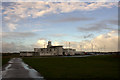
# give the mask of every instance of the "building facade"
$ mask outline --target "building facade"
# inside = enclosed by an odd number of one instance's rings
[[[54,56],[52,55],[56,56],[69,55],[75,55],[76,50],[74,49],[68,48],[64,49],[63,46],[52,46],[52,45],[51,41],[48,41],[48,43],[47,48],[34,48],[34,51],[29,52],[31,51],[22,51],[20,52],[20,56]]]
[[[56,55],[63,55],[63,46],[52,46],[51,41],[48,41],[48,43],[47,48],[34,48],[35,55],[38,56],[43,56]]]

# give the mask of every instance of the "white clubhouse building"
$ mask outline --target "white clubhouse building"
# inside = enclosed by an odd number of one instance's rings
[[[52,46],[51,41],[48,41],[48,43],[47,48],[34,48],[34,51],[20,51],[20,56],[51,56],[55,55],[56,56],[69,55],[74,55],[76,51],[75,49],[68,48],[64,49],[63,46]]]

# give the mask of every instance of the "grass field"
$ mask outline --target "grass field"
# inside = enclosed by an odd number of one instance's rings
[[[10,57],[2,57],[2,66],[6,64],[7,64],[10,59]],[[1,65],[0,64],[0,66],[1,66]]]
[[[14,57],[19,58],[19,54],[12,54],[12,55],[8,53],[9,54],[4,55],[6,54],[2,55],[2,57],[1,56],[0,58],[2,58],[2,64],[2,65],[0,63],[0,67],[1,66],[7,64],[7,62],[12,58],[16,58]]]
[[[91,79],[93,80],[94,79],[96,80],[101,79],[99,80],[104,79],[109,79],[107,80],[114,79],[120,79],[119,77],[120,67],[119,63],[120,57],[113,56],[109,56],[110,55],[106,56],[95,56],[80,58],[69,58],[71,57],[67,58],[61,57],[57,58],[53,57],[45,58],[31,58],[33,57],[29,58],[30,57],[23,58],[24,62],[28,64],[34,68],[41,73],[41,75],[45,77],[46,80],[82,80],[80,79],[86,80]]]

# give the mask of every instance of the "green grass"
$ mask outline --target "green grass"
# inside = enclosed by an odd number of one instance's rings
[[[2,66],[6,64],[7,64],[10,59],[10,57],[2,57]],[[1,65],[0,64],[0,66],[1,66]]]
[[[45,58],[23,58],[24,62],[28,64],[34,68],[41,73],[41,75],[45,77],[45,79],[50,80],[66,80],[70,79],[74,80],[87,79],[93,79],[91,80],[96,79],[96,80],[101,79],[119,79],[119,74],[120,70],[119,70],[120,68],[119,63],[120,57],[108,56],[90,56],[92,57],[78,58],[66,58],[62,57],[58,58],[57,56],[57,58],[53,57]]]
[[[19,58],[19,55],[18,54],[12,54],[12,55],[9,54],[9,55],[7,54],[7,55],[2,55],[0,58],[2,58],[2,64],[0,64],[0,66],[2,66],[8,63],[8,62],[11,58]],[[0,60],[1,60],[1,59]]]

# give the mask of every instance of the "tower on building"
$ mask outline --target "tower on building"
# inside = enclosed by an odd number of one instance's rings
[[[52,46],[51,41],[48,41],[47,49],[48,48],[50,48]]]

